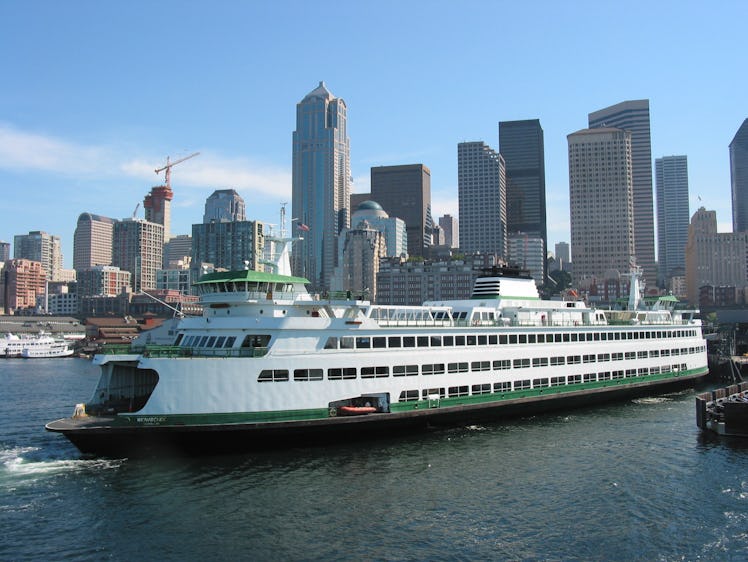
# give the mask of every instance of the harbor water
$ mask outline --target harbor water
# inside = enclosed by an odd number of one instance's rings
[[[83,457],[62,435],[45,432],[43,423],[72,414],[75,403],[89,398],[99,375],[96,368],[84,359],[24,360],[0,360],[0,560],[711,560],[747,560],[748,552],[748,440],[725,441],[701,434],[695,423],[694,391],[632,400],[587,409],[426,432],[383,440],[218,457],[141,459],[100,459]]]

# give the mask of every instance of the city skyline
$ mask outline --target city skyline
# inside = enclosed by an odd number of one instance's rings
[[[247,202],[247,218],[276,224],[280,205],[291,197],[291,140],[296,102],[322,79],[348,104],[353,193],[368,192],[370,167],[421,162],[432,171],[432,217],[457,214],[457,164],[453,146],[462,141],[479,141],[498,147],[496,122],[539,118],[544,131],[548,217],[548,247],[569,239],[569,196],[566,135],[585,127],[589,111],[631,99],[650,99],[652,158],[685,153],[689,158],[690,214],[700,205],[717,210],[720,230],[731,230],[729,143],[748,112],[742,97],[748,78],[736,71],[742,46],[741,24],[748,8],[732,1],[705,12],[699,3],[679,3],[675,12],[666,5],[647,5],[646,19],[636,10],[579,3],[571,9],[549,3],[524,7],[483,4],[480,22],[458,5],[424,3],[354,6],[344,15],[317,14],[313,7],[286,1],[273,6],[246,6],[219,2],[209,10],[169,2],[149,7],[149,17],[142,18],[142,6],[107,6],[62,5],[33,1],[0,6],[0,45],[7,77],[0,98],[0,177],[6,213],[0,239],[11,243],[15,235],[41,230],[61,238],[65,268],[71,267],[73,234],[78,216],[85,212],[120,219],[129,217],[153,187],[164,182],[153,170],[199,150],[201,155],[175,167],[172,176],[171,235],[186,234],[201,221],[203,201],[216,189],[235,189]],[[511,66],[501,76],[487,74],[477,62],[488,44],[511,57]],[[338,33],[336,58],[299,47],[317,39],[323,24]],[[529,21],[543,38],[529,49],[515,50]],[[414,44],[408,22],[416,18],[424,24],[422,37]],[[519,23],[497,34],[492,15]],[[582,55],[596,73],[579,73],[576,64]],[[163,37],[164,22],[168,21],[169,41],[140,41],[142,37]],[[597,24],[607,17],[617,20],[615,32]],[[659,34],[664,20],[675,33]],[[379,30],[387,26],[389,39],[382,43]],[[34,193],[33,202],[14,194]]]

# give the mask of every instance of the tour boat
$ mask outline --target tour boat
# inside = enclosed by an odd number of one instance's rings
[[[19,336],[7,334],[4,339],[0,341],[0,355],[4,355],[7,358],[49,358],[68,357],[73,355],[74,351],[66,342],[57,340],[50,335],[41,333],[43,334]]]
[[[307,280],[291,275],[288,256],[291,239],[279,238],[282,249],[271,273],[250,270],[208,273],[197,282],[203,316],[177,318],[123,346],[109,346],[93,357],[102,374],[90,401],[76,406],[74,416],[46,424],[49,431],[61,432],[84,453],[120,456],[172,450],[191,453],[240,451],[267,445],[337,441],[373,435],[394,435],[396,431],[574,407],[691,386],[708,374],[706,346],[697,313],[675,309],[667,299],[646,309],[641,306],[639,273],[633,272],[628,310],[606,310],[589,307],[581,300],[541,300],[533,279],[523,271],[496,268],[477,278],[470,299],[401,306],[374,304],[354,294],[311,295],[306,289]]]

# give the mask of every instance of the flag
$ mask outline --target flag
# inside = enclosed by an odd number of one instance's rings
[[[307,232],[310,231],[310,227],[307,225],[303,223],[299,222],[297,225],[297,227],[299,230]]]

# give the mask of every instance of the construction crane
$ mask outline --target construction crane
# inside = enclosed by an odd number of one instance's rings
[[[194,157],[200,154],[200,152],[196,152],[188,156],[182,158],[171,163],[168,156],[167,157],[166,166],[162,167],[155,170],[155,173],[158,174],[163,171],[165,171],[165,186],[169,189],[171,189],[170,184],[170,172],[172,167],[178,164]]]

